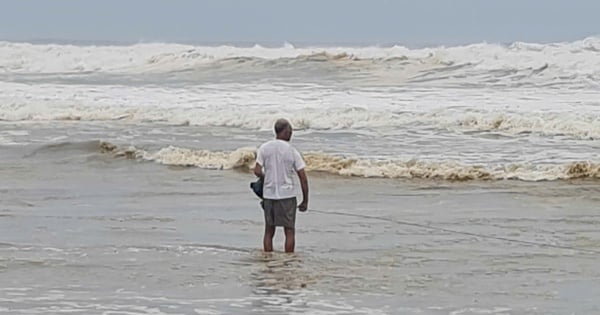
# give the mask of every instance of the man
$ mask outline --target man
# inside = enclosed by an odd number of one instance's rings
[[[276,138],[261,145],[258,150],[254,174],[259,177],[264,178],[263,195],[263,206],[265,221],[265,232],[263,241],[264,251],[269,252],[273,251],[272,241],[277,226],[283,226],[285,234],[285,251],[289,253],[294,252],[295,242],[295,223],[297,202],[293,177],[293,173],[297,173],[301,184],[303,199],[298,208],[302,212],[306,211],[308,206],[308,180],[304,169],[306,165],[300,154],[289,142],[292,136],[292,126],[286,119],[278,119],[274,126]]]

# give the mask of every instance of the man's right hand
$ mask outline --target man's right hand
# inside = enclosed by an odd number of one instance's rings
[[[307,201],[304,201],[298,206],[299,210],[299,211],[303,212],[307,211],[308,207],[308,203]]]
[[[303,201],[302,202],[298,207],[301,212],[303,212],[307,211],[308,207],[308,198],[309,192],[308,181],[305,170],[301,168],[297,173],[299,177],[301,185],[302,191],[302,197]]]

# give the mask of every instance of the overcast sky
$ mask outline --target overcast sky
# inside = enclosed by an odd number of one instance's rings
[[[287,41],[293,43],[345,43],[422,45],[470,43],[483,41],[505,43],[516,41],[542,42],[569,41],[600,34],[600,0],[427,0],[342,0],[216,0],[212,1],[188,0],[0,0],[0,40],[26,41],[31,40],[89,40],[127,42],[150,41],[181,42],[234,42],[279,44]]]

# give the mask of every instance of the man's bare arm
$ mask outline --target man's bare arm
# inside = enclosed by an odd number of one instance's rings
[[[298,176],[300,180],[301,187],[302,189],[303,199],[300,205],[299,206],[299,210],[303,212],[307,210],[308,209],[309,191],[308,181],[306,173],[304,169],[297,171]]]
[[[264,175],[262,171],[262,166],[258,163],[257,162],[254,169],[254,173],[256,176],[261,178],[265,176]]]

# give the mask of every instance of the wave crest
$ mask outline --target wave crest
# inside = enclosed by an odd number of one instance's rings
[[[309,153],[305,155],[308,171],[318,171],[330,173],[337,175],[360,177],[391,178],[426,179],[437,179],[457,181],[476,180],[487,180],[494,179],[491,173],[478,166],[467,166],[452,162],[429,162],[413,160],[405,161],[378,161],[362,159],[346,158],[324,154]]]
[[[158,162],[162,164],[180,166],[194,166],[209,169],[236,169],[243,168],[248,169],[253,166],[256,156],[255,148],[241,148],[231,152],[217,152],[205,150],[195,150],[170,146],[154,153],[140,152],[139,156],[145,160]]]
[[[454,161],[422,161],[413,159],[408,161],[392,160],[381,160],[358,158],[352,158],[316,152],[304,154],[307,165],[307,172],[321,172],[333,175],[372,178],[409,179],[426,179],[456,181],[485,180],[508,180],[541,181],[576,179],[600,179],[600,164],[587,161],[581,161],[564,164],[547,164],[469,165]],[[254,167],[256,155],[256,148],[248,147],[241,148],[231,151],[221,151],[199,150],[170,146],[154,152],[150,152],[132,147],[123,149],[109,143],[103,142],[100,146],[102,152],[118,157],[131,158],[168,165],[198,167],[208,169],[226,170],[235,169],[248,171]]]
[[[240,148],[234,151],[228,152],[224,152],[204,150],[196,150],[171,146],[166,147],[154,152],[150,152],[133,147],[122,149],[108,142],[103,142],[101,148],[109,148],[101,151],[103,153],[110,153],[117,157],[122,157],[156,162],[162,164],[176,166],[192,166],[207,169],[216,169],[220,170],[233,169],[249,169],[254,166],[256,155],[256,148]]]

